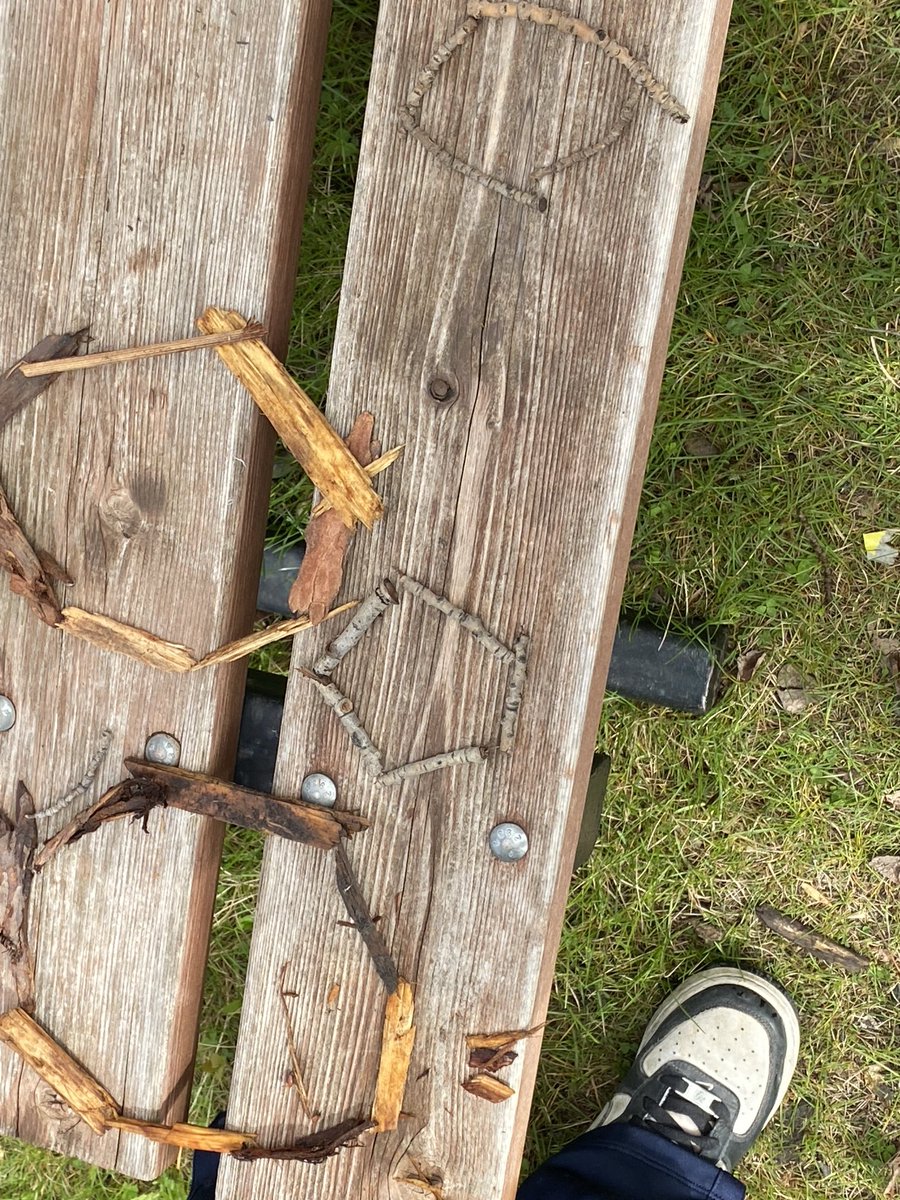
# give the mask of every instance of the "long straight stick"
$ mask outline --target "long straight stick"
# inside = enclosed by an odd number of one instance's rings
[[[167,342],[109,350],[95,353],[39,362],[23,362],[18,365],[19,372],[26,377],[42,376],[186,352],[249,340],[259,340],[266,332],[262,326],[254,322],[249,322],[242,329],[195,336]]]

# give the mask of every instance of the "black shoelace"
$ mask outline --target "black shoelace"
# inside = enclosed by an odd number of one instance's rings
[[[643,1096],[643,1112],[638,1118],[639,1122],[674,1143],[701,1155],[717,1150],[718,1140],[713,1132],[721,1117],[726,1114],[725,1106],[709,1092],[709,1110],[686,1098],[678,1089],[689,1082],[678,1075],[667,1074],[660,1077],[658,1094],[654,1096],[647,1095]],[[687,1118],[699,1130],[698,1134],[692,1134],[677,1121],[674,1114]]]

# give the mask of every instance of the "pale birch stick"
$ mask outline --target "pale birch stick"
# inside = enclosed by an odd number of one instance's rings
[[[457,749],[405,764],[379,774],[376,779],[377,784],[388,786],[454,766],[466,764],[481,764],[488,755],[483,746],[473,746]]]
[[[129,347],[39,362],[23,362],[18,365],[19,372],[26,377],[43,376],[92,368],[187,352],[205,348],[213,348],[246,340],[260,340],[267,331],[257,322],[249,322],[239,330],[216,333],[135,347]]]
[[[509,681],[501,719],[499,748],[501,752],[508,753],[512,751],[515,739],[523,690],[526,679],[527,657],[530,640],[524,633],[516,641],[514,645],[515,660],[510,672]]]
[[[353,745],[360,751],[367,773],[376,778],[382,773],[384,768],[380,754],[354,711],[353,702],[339,690],[331,679],[323,679],[304,668],[300,668],[300,674],[314,683],[328,706],[334,711],[347,733]]]
[[[548,165],[533,172],[529,178],[536,183],[547,177],[589,160],[611,148],[623,135],[633,118],[637,107],[639,93],[635,92],[624,104],[616,120],[599,141],[591,145],[580,149],[558,159]]]
[[[455,621],[465,630],[484,648],[486,652],[508,664],[514,661],[514,652],[489,631],[480,619],[453,604],[445,597],[438,595],[425,585],[402,573],[399,576],[400,586],[429,606],[436,609],[449,619]]]
[[[373,592],[361,601],[349,623],[341,633],[329,644],[326,651],[315,663],[313,669],[316,675],[325,678],[329,677],[340,662],[358,643],[381,614],[390,606],[399,603],[397,592],[389,579],[385,578],[375,588]]]
[[[59,800],[49,807],[34,814],[30,814],[28,819],[35,820],[39,817],[50,817],[57,814],[67,807],[74,800],[88,791],[94,782],[100,767],[108,754],[112,738],[112,730],[106,729],[102,732],[97,750],[89,762],[82,778]]]
[[[625,46],[614,38],[604,29],[592,26],[587,22],[561,10],[520,0],[469,0],[467,10],[471,18],[514,18],[540,25],[552,26],[587,43],[595,45],[607,56],[623,67],[629,75],[666,114],[680,123],[686,123],[691,117],[682,104],[655,78],[648,63],[638,58]]]

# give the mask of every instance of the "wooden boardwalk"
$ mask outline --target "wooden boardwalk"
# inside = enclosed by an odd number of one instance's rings
[[[194,6],[174,2],[65,5],[31,0],[3,9],[0,101],[5,115],[0,132],[0,363],[6,368],[45,335],[91,326],[92,349],[186,336],[207,304],[235,305],[269,325],[272,344],[283,353],[329,7],[327,0],[281,0],[261,7],[243,0]],[[136,624],[202,653],[251,627],[273,443],[251,400],[211,351],[63,377],[0,430],[0,480],[28,536],[64,564],[75,580],[64,601]],[[31,904],[38,1019],[95,1073],[128,1114],[159,1120],[181,1120],[186,1111],[222,826],[178,811],[154,814],[148,835],[122,824],[60,855],[36,880]],[[48,808],[82,778],[108,728],[110,745],[90,794],[123,777],[123,756],[142,753],[149,733],[166,730],[179,738],[185,768],[230,771],[243,688],[242,665],[182,676],[168,675],[93,648],[38,623],[3,578],[0,594],[0,693],[14,701],[17,723],[0,737],[2,811],[12,817],[17,782],[23,779],[40,810]],[[129,1135],[96,1136],[55,1104],[47,1089],[5,1049],[0,1049],[0,1126],[4,1132],[146,1179],[158,1174],[175,1152]],[[9,973],[0,961],[0,1005],[16,1003]],[[83,796],[38,829],[51,832],[85,802]]]
[[[643,0],[607,16],[597,2],[577,5],[589,25],[528,4],[400,3],[384,0],[380,21],[327,414],[342,433],[362,409],[372,410],[381,443],[408,447],[381,486],[387,515],[371,535],[356,536],[344,594],[359,597],[403,572],[482,621],[507,646],[528,634],[527,676],[513,752],[497,747],[509,667],[459,625],[405,591],[333,673],[388,767],[462,746],[487,746],[486,759],[390,785],[374,782],[334,714],[299,670],[291,675],[276,785],[279,795],[295,794],[308,771],[324,771],[337,782],[338,803],[372,819],[347,852],[400,974],[414,986],[416,1035],[400,1124],[321,1165],[223,1162],[217,1200],[289,1197],[293,1200],[397,1200],[422,1194],[423,1180],[447,1200],[501,1200],[515,1191],[539,1049],[538,1036],[515,1046],[520,1056],[499,1074],[515,1095],[495,1105],[469,1092],[466,1035],[534,1027],[545,1013],[616,616],[726,30],[728,0]],[[370,1113],[378,1070],[386,992],[338,898],[333,861],[306,848],[274,840],[267,843],[229,1116],[231,1127],[255,1129],[267,1145],[286,1144],[314,1127],[284,1079],[290,1056],[278,985],[283,970],[299,1057],[319,1128]],[[528,832],[529,854],[516,863],[501,863],[488,850],[489,831],[507,820]],[[297,641],[294,666],[308,668],[335,631]]]

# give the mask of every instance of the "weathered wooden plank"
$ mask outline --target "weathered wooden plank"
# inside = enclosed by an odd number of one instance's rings
[[[31,0],[0,11],[0,363],[11,364],[48,334],[90,326],[95,349],[191,336],[197,315],[211,302],[233,305],[265,322],[275,350],[285,350],[297,242],[329,10],[328,0],[282,0],[261,7],[249,0],[61,5],[51,0]],[[203,652],[250,629],[271,458],[271,435],[250,399],[211,350],[64,376],[9,418],[0,435],[0,479],[26,534],[68,568],[76,582],[64,591],[64,602],[141,626]],[[34,883],[29,930],[36,947],[36,1019],[100,1080],[128,1116],[174,1122],[185,1115],[222,826],[181,812],[166,811],[147,835],[123,827],[104,830],[51,863]],[[24,779],[40,812],[80,781],[107,727],[110,747],[94,782],[68,809],[38,826],[44,837],[123,774],[124,754],[142,754],[147,734],[166,729],[181,739],[183,767],[215,773],[229,770],[240,712],[241,665],[173,677],[103,651],[37,622],[22,600],[0,586],[0,689],[17,707],[17,724],[0,737],[0,806],[12,818],[17,782]],[[5,1047],[0,1053],[0,1127],[6,1132],[144,1178],[158,1174],[175,1152],[128,1134],[95,1135],[51,1102],[46,1088]],[[7,966],[0,954],[0,1009],[16,1004]]]
[[[347,853],[401,976],[414,984],[416,1038],[399,1127],[320,1165],[224,1162],[218,1200],[290,1195],[295,1200],[415,1196],[403,1179],[441,1179],[447,1200],[496,1200],[515,1191],[539,1047],[532,1037],[497,1075],[517,1094],[491,1104],[461,1086],[472,1077],[465,1035],[534,1027],[545,1011],[623,576],[727,24],[728,0],[645,0],[607,10],[594,0],[577,2],[580,33],[517,19],[487,19],[466,35],[423,93],[420,123],[439,153],[401,132],[398,114],[434,48],[462,27],[464,4],[386,2],[381,15],[330,393],[330,416],[343,427],[363,407],[376,414],[376,437],[407,446],[384,483],[386,519],[353,547],[346,588],[356,596],[402,571],[479,618],[508,648],[528,634],[526,674],[512,753],[497,750],[510,667],[461,624],[406,591],[333,672],[388,768],[457,746],[490,745],[487,759],[388,787],[369,777],[332,712],[312,703],[300,672],[292,673],[277,778],[279,792],[289,795],[307,770],[326,770],[338,783],[339,803],[372,818],[372,828]],[[237,1125],[250,1123],[267,1145],[309,1132],[295,1096],[281,1086],[288,1048],[279,1027],[276,972],[286,960],[296,1044],[312,1104],[326,1125],[368,1109],[376,1082],[385,994],[355,930],[343,927],[330,864],[303,847],[269,844],[266,851],[229,1115]],[[648,57],[655,76],[691,114],[682,125],[643,92],[605,152],[587,156],[634,101],[635,79],[609,52],[612,36]],[[531,840],[528,856],[514,864],[497,862],[488,849],[489,830],[503,819],[521,823]],[[295,665],[309,668],[331,631],[295,647]],[[549,162],[580,157],[568,167],[534,179]],[[451,151],[480,177],[447,161]]]

